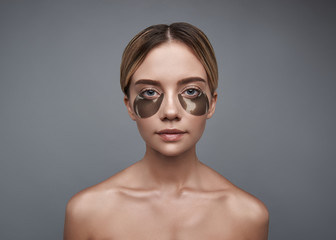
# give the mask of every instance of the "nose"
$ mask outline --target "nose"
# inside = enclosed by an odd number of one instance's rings
[[[180,112],[180,105],[178,99],[178,97],[173,94],[168,94],[167,92],[164,97],[160,110],[160,119],[163,121],[167,120],[171,121],[173,120],[177,120],[177,121],[181,119]]]

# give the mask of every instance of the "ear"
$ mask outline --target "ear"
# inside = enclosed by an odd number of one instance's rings
[[[208,113],[207,114],[207,119],[210,119],[214,113],[215,111],[217,100],[217,92],[214,92],[211,99]]]
[[[128,111],[128,113],[130,117],[134,122],[136,118],[136,117],[132,108],[131,105],[129,98],[125,95],[124,96],[124,103]]]

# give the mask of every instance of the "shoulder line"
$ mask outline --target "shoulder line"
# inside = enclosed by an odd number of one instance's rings
[[[230,192],[229,201],[230,208],[231,208],[237,217],[248,221],[257,222],[264,224],[264,223],[268,223],[269,215],[268,209],[267,208],[263,202],[251,194],[235,186],[234,186]]]

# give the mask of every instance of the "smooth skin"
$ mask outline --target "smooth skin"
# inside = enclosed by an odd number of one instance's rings
[[[196,155],[196,144],[203,132],[207,118],[211,118],[215,110],[217,94],[211,94],[207,80],[207,75],[202,65],[190,49],[182,43],[173,41],[162,44],[151,51],[132,77],[129,97],[125,96],[124,101],[130,116],[137,124],[140,133],[146,144],[146,152],[142,159],[129,167],[106,180],[96,185],[81,191],[71,198],[67,205],[64,234],[64,240],[91,239],[101,239],[173,240],[266,240],[268,232],[268,212],[263,203],[253,196],[238,188],[218,173],[199,161]],[[178,94],[191,94],[186,89],[197,89],[206,93],[210,102],[208,112],[201,116],[194,116],[183,109],[177,98]],[[141,118],[135,114],[132,106],[135,98],[141,91],[153,98],[158,97],[164,92],[164,98],[159,110],[152,116],[147,118]],[[171,138],[158,133],[165,129],[177,129],[183,132],[179,138]],[[194,78],[206,80],[205,81],[189,80]]]

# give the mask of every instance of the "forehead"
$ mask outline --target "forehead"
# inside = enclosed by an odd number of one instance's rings
[[[150,51],[143,62],[134,74],[132,78],[134,82],[141,79],[152,79],[160,82],[164,84],[167,82],[174,83],[182,79],[193,77],[198,77],[203,79],[207,81],[207,75],[205,70],[202,64],[194,54],[192,50],[184,44],[176,41],[172,41],[160,45]]]

